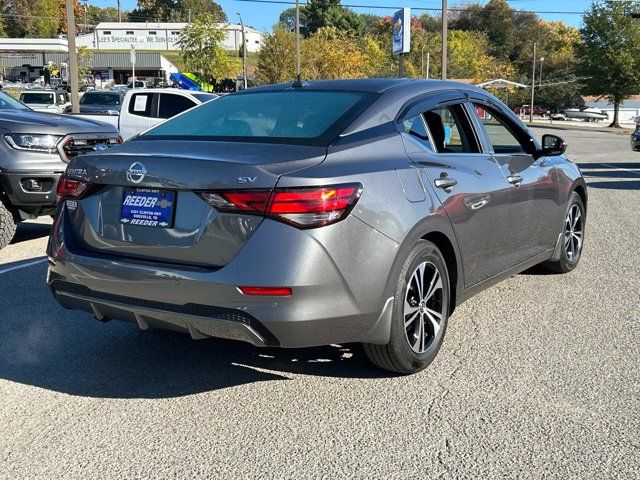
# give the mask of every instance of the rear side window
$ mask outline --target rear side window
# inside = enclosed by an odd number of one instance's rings
[[[503,115],[491,108],[484,105],[474,104],[476,114],[483,126],[495,153],[500,154],[516,154],[527,153],[527,149],[535,148],[532,143],[530,138],[512,122]]]
[[[433,147],[424,121],[421,114],[404,120],[402,124],[405,133],[409,135],[429,150],[433,152]]]
[[[458,104],[439,108],[425,112],[423,116],[435,148],[438,153],[479,153],[479,146],[468,118],[462,105]]]
[[[132,94],[128,109],[129,113],[139,116],[150,117],[152,110],[152,105],[153,93],[140,93],[138,94]]]
[[[166,139],[176,138],[200,140],[204,139],[215,140],[246,141],[319,145],[325,145],[345,128],[349,121],[354,118],[378,96],[363,92],[307,90],[286,90],[243,93],[226,96],[212,102],[207,102],[196,109],[162,124],[144,134],[145,139],[161,138]]]
[[[168,119],[186,110],[195,106],[194,102],[185,96],[174,94],[160,94],[159,112],[158,114],[159,118]]]
[[[21,95],[21,102],[28,104],[51,104],[55,103],[54,94],[50,93],[26,93]]]

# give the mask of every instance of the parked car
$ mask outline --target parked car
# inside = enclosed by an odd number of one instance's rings
[[[218,95],[209,93],[188,91],[173,88],[155,89],[137,89],[128,91],[123,101],[123,108],[121,108],[118,127],[124,140],[128,140],[143,131],[191,108],[211,100],[218,99]]]
[[[534,106],[533,110],[533,114],[537,116],[547,116],[551,113],[548,109],[538,106]],[[524,105],[521,107],[516,107],[514,110],[517,115],[530,115],[531,109],[530,105]]]
[[[50,113],[66,113],[71,111],[71,103],[67,92],[63,90],[28,90],[20,93],[19,100],[34,110]]]
[[[80,113],[99,115],[112,115],[117,116],[119,114],[124,94],[116,91],[88,91],[79,99],[79,105]]]
[[[640,123],[636,123],[636,127],[634,132],[632,133],[630,138],[632,151],[639,152],[640,150]]]
[[[0,92],[0,173],[0,250],[9,244],[15,233],[17,223],[24,220],[54,213],[56,204],[56,185],[68,162],[81,153],[108,147],[119,141],[117,129],[99,122],[93,122],[64,115],[36,112],[4,93]]]
[[[141,329],[163,328],[188,332],[194,339],[219,336],[263,346],[298,347],[361,341],[370,360],[381,368],[406,374],[420,371],[435,358],[454,309],[477,292],[537,264],[553,272],[569,272],[578,266],[583,246],[587,199],[586,184],[577,166],[564,157],[566,145],[558,136],[544,135],[541,143],[505,105],[483,90],[465,84],[430,80],[370,79],[281,84],[246,90],[194,108],[109,151],[74,158],[58,190],[61,200],[48,248],[49,262],[48,282],[58,303],[68,308],[88,311],[101,321],[120,319],[137,323]],[[477,107],[489,112],[484,121],[477,116]]]

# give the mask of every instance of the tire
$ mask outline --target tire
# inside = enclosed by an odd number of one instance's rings
[[[442,344],[446,330],[449,312],[450,284],[445,260],[439,249],[431,242],[421,240],[412,249],[400,272],[396,285],[389,343],[385,345],[363,344],[364,351],[371,362],[382,369],[402,374],[414,374],[426,368],[435,358]],[[420,295],[418,281],[421,271],[426,290]],[[420,327],[425,334],[420,335]],[[405,318],[409,321],[405,327]],[[434,285],[430,294],[431,285]],[[420,344],[422,338],[424,343]]]
[[[565,215],[565,220],[563,224],[563,232],[564,236],[560,258],[555,261],[548,261],[541,264],[542,269],[552,273],[558,273],[562,274],[572,272],[578,265],[581,257],[584,244],[586,219],[586,212],[584,204],[579,194],[573,192],[570,198]],[[572,229],[569,224],[570,217],[575,218],[576,212],[579,212],[579,216]],[[577,249],[573,247],[577,245]]]
[[[9,211],[2,200],[0,198],[0,250],[7,246],[13,239],[16,231],[16,223],[13,215],[11,211]]]

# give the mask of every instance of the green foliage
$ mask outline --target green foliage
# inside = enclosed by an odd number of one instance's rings
[[[300,7],[300,31],[305,37],[309,37],[320,29],[325,27],[333,28],[351,35],[360,36],[364,34],[365,30],[365,25],[376,20],[377,16],[366,14],[361,15],[357,14],[352,10],[344,7],[340,4],[340,0],[310,0],[307,4]],[[295,32],[295,8],[287,8],[281,14],[276,28],[284,29],[291,32]]]
[[[640,22],[630,17],[630,13],[640,13],[640,8],[635,4],[626,4],[609,1],[599,1],[594,3],[584,16],[584,25],[581,31],[582,43],[577,46],[576,50],[580,61],[578,69],[579,73],[585,77],[583,93],[606,98],[614,105],[615,111],[612,126],[618,126],[618,110],[621,102],[640,91]]]
[[[275,28],[273,33],[265,37],[259,56],[256,71],[258,82],[267,84],[293,81],[295,77],[296,62],[295,57],[295,35],[289,31],[282,28]]]
[[[227,22],[227,17],[221,6],[213,0],[138,0],[138,8],[131,12],[131,16],[134,21],[152,21],[175,22],[188,22],[190,15],[192,20],[197,16],[205,14],[211,16],[215,21],[222,22]]]
[[[4,0],[0,5],[0,11],[4,19],[4,24],[5,34],[9,37],[14,37],[21,38],[25,37],[42,38],[48,38],[55,37],[60,31],[60,24],[61,16],[59,0]]]
[[[182,51],[182,58],[186,70],[194,73],[204,80],[209,81],[235,77],[241,71],[239,59],[229,56],[222,44],[226,36],[225,32],[218,24],[211,14],[203,14],[195,17],[182,31],[178,43]]]

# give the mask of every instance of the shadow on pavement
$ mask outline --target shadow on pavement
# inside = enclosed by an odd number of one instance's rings
[[[52,226],[51,224],[20,222],[17,226],[16,233],[11,243],[14,244],[49,236]]]
[[[624,162],[617,163],[613,162],[605,163],[579,163],[578,165],[587,181],[587,187],[617,190],[636,190],[640,189],[640,163]],[[612,179],[612,181],[595,181],[594,178],[603,179]],[[618,182],[613,179],[621,179]]]
[[[45,284],[44,264],[10,272],[8,283],[1,276],[0,327],[3,333],[0,343],[0,378],[78,396],[118,398],[167,398],[205,392],[259,381],[288,380],[291,373],[334,377],[383,378],[391,375],[371,367],[359,346],[331,346],[302,349],[257,348],[244,343],[213,339],[194,341],[186,334],[163,331],[140,331],[135,325],[117,321],[102,324],[83,312],[67,311],[57,305]]]

